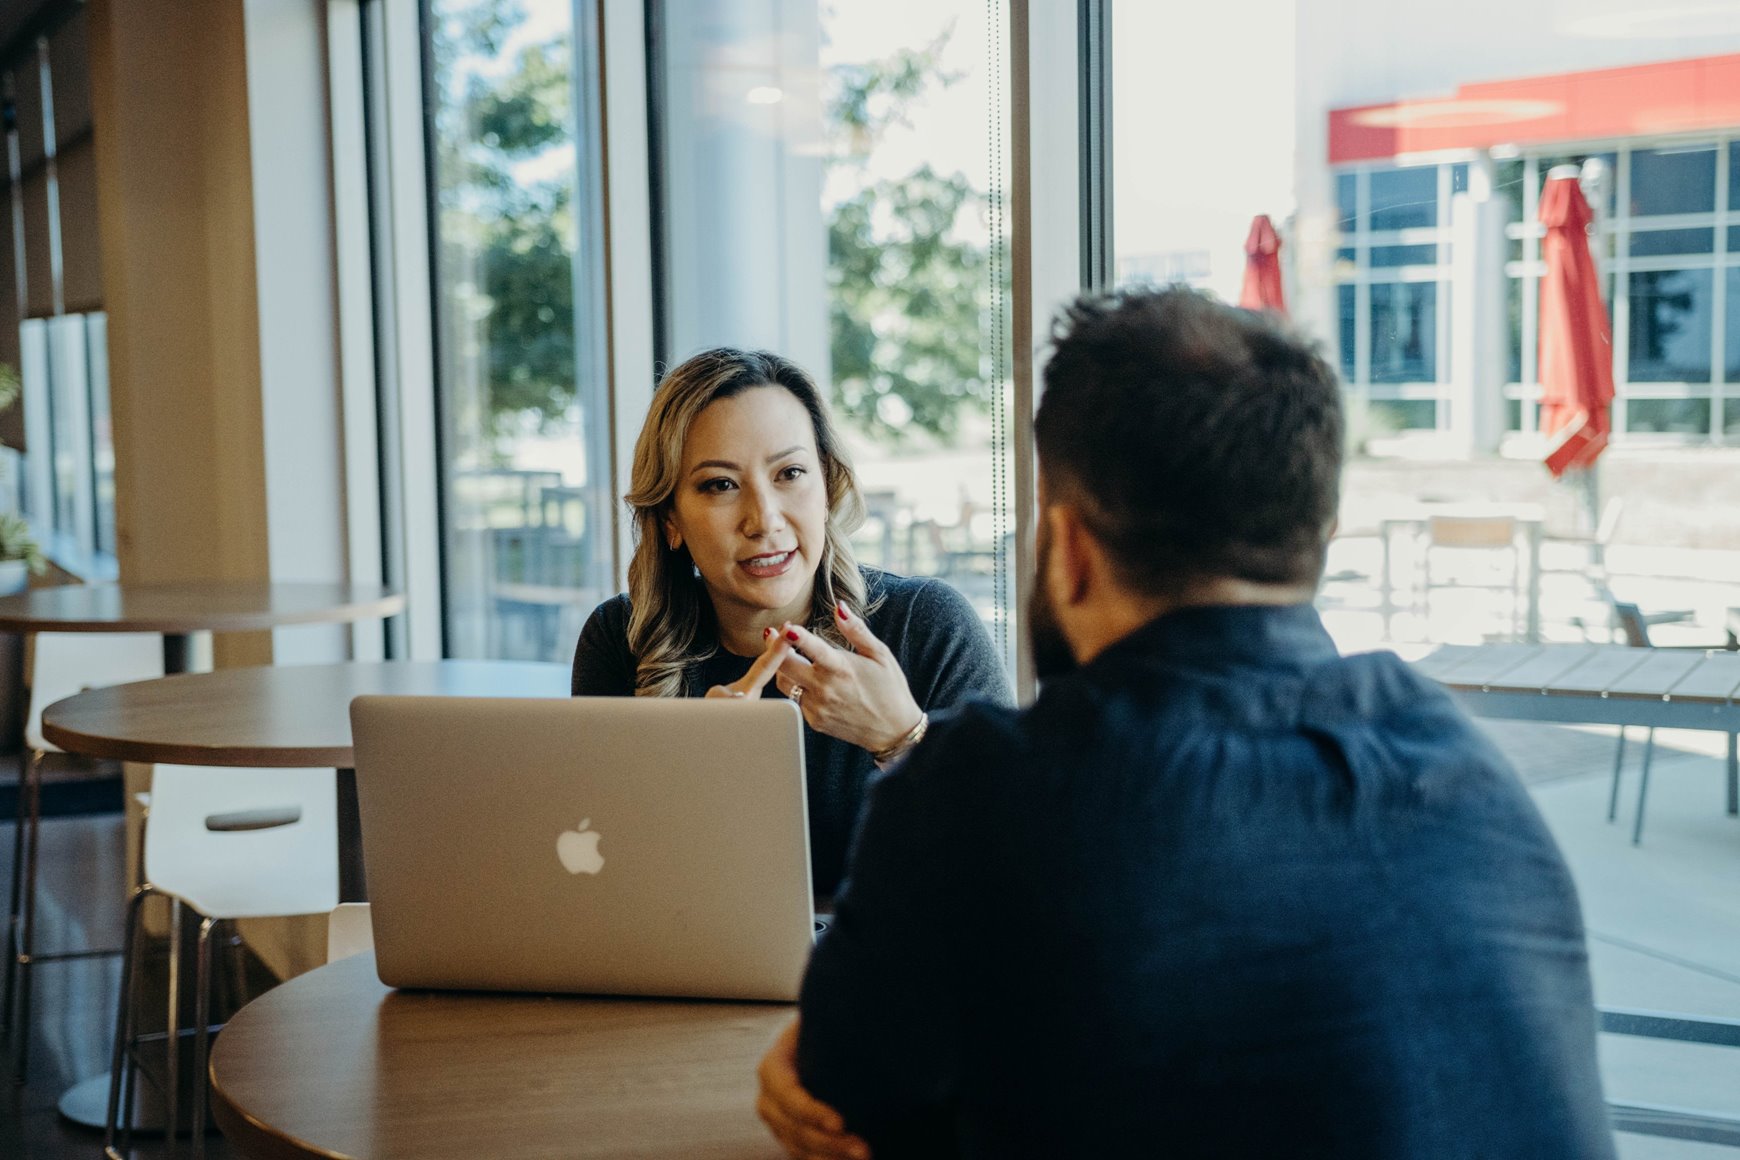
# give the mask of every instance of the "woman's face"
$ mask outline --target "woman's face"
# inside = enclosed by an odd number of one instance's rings
[[[785,388],[767,384],[709,404],[689,429],[672,508],[664,527],[671,547],[687,546],[720,616],[777,614],[777,619],[806,620],[814,579],[825,540],[828,517],[826,485],[810,416],[802,403]]]

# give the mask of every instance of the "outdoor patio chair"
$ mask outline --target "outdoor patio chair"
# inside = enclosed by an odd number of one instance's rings
[[[1649,632],[1651,624],[1664,622],[1644,614],[1635,603],[1612,601],[1612,608],[1625,644],[1634,648],[1660,648],[1651,642]],[[1652,760],[1655,729],[1651,727],[1647,729],[1633,830],[1632,845],[1640,844]],[[1727,785],[1727,812],[1731,815],[1740,814],[1740,773],[1736,769],[1736,748],[1740,746],[1740,734],[1730,734]],[[1608,822],[1614,822],[1616,815],[1626,740],[1626,726],[1620,726],[1609,798]],[[1681,613],[1668,614],[1675,621],[1682,619]],[[1706,651],[1704,646],[1686,646]]]
[[[1426,520],[1418,553],[1419,575],[1418,590],[1422,615],[1430,619],[1432,589],[1482,589],[1508,593],[1511,636],[1519,635],[1522,627],[1524,566],[1523,551],[1518,542],[1519,526],[1517,519],[1507,515],[1433,515]],[[1436,571],[1435,561],[1447,565],[1447,571]]]

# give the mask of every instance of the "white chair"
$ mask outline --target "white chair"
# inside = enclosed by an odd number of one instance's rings
[[[342,903],[330,913],[328,921],[327,963],[372,951],[374,945],[370,907],[368,903]]]
[[[4,985],[0,1001],[0,1028],[14,1029],[17,1036],[14,1064],[17,1079],[24,1079],[30,1028],[31,971],[39,963],[114,954],[113,949],[36,954],[34,935],[42,783],[45,765],[52,756],[82,762],[45,741],[41,733],[42,708],[87,689],[163,676],[162,637],[146,633],[35,633],[28,643],[29,716],[25,731],[25,751],[19,769],[17,826],[15,832]]]
[[[204,1155],[212,977],[211,935],[218,923],[239,919],[330,913],[338,903],[336,792],[332,769],[247,769],[160,765],[155,767],[143,852],[143,881],[133,895],[128,910],[105,1139],[105,1155],[119,1160],[130,1146],[128,1121],[141,1046],[158,1038],[138,1035],[134,986],[142,903],[156,894],[171,902],[170,980],[163,1090],[166,1140],[177,1134],[179,1045],[183,1037],[177,1006],[180,910],[184,905],[200,916],[195,981],[194,1045],[195,1071],[191,1121],[193,1156]]]
[[[1483,588],[1510,592],[1511,636],[1519,633],[1522,621],[1523,553],[1518,544],[1519,523],[1514,517],[1503,515],[1433,515],[1426,520],[1423,542],[1419,549],[1421,613],[1429,620],[1431,591],[1435,588]],[[1454,570],[1441,576],[1434,569],[1434,559],[1447,557],[1454,563]],[[1497,555],[1508,553],[1508,567],[1494,568]]]

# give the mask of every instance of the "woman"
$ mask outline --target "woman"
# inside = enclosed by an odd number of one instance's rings
[[[805,723],[813,887],[821,899],[836,892],[864,788],[878,764],[888,765],[922,736],[929,714],[973,695],[1011,702],[1001,663],[978,617],[963,597],[940,581],[905,578],[856,565],[848,538],[865,514],[853,473],[816,384],[798,366],[773,354],[720,348],[697,355],[670,371],[658,387],[636,449],[628,503],[635,519],[636,547],[629,571],[629,592],[599,605],[581,632],[572,669],[574,695],[786,697],[799,704]]]

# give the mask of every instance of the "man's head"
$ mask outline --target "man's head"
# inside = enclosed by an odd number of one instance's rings
[[[1224,305],[1196,291],[1177,287],[1084,297],[1065,309],[1056,326],[1036,428],[1040,475],[1040,573],[1031,620],[1036,658],[1043,676],[1109,643],[1107,615],[1139,625],[1148,615],[1190,603],[1284,603],[1308,600],[1320,578],[1337,508],[1344,430],[1339,384],[1313,344],[1276,319]]]

